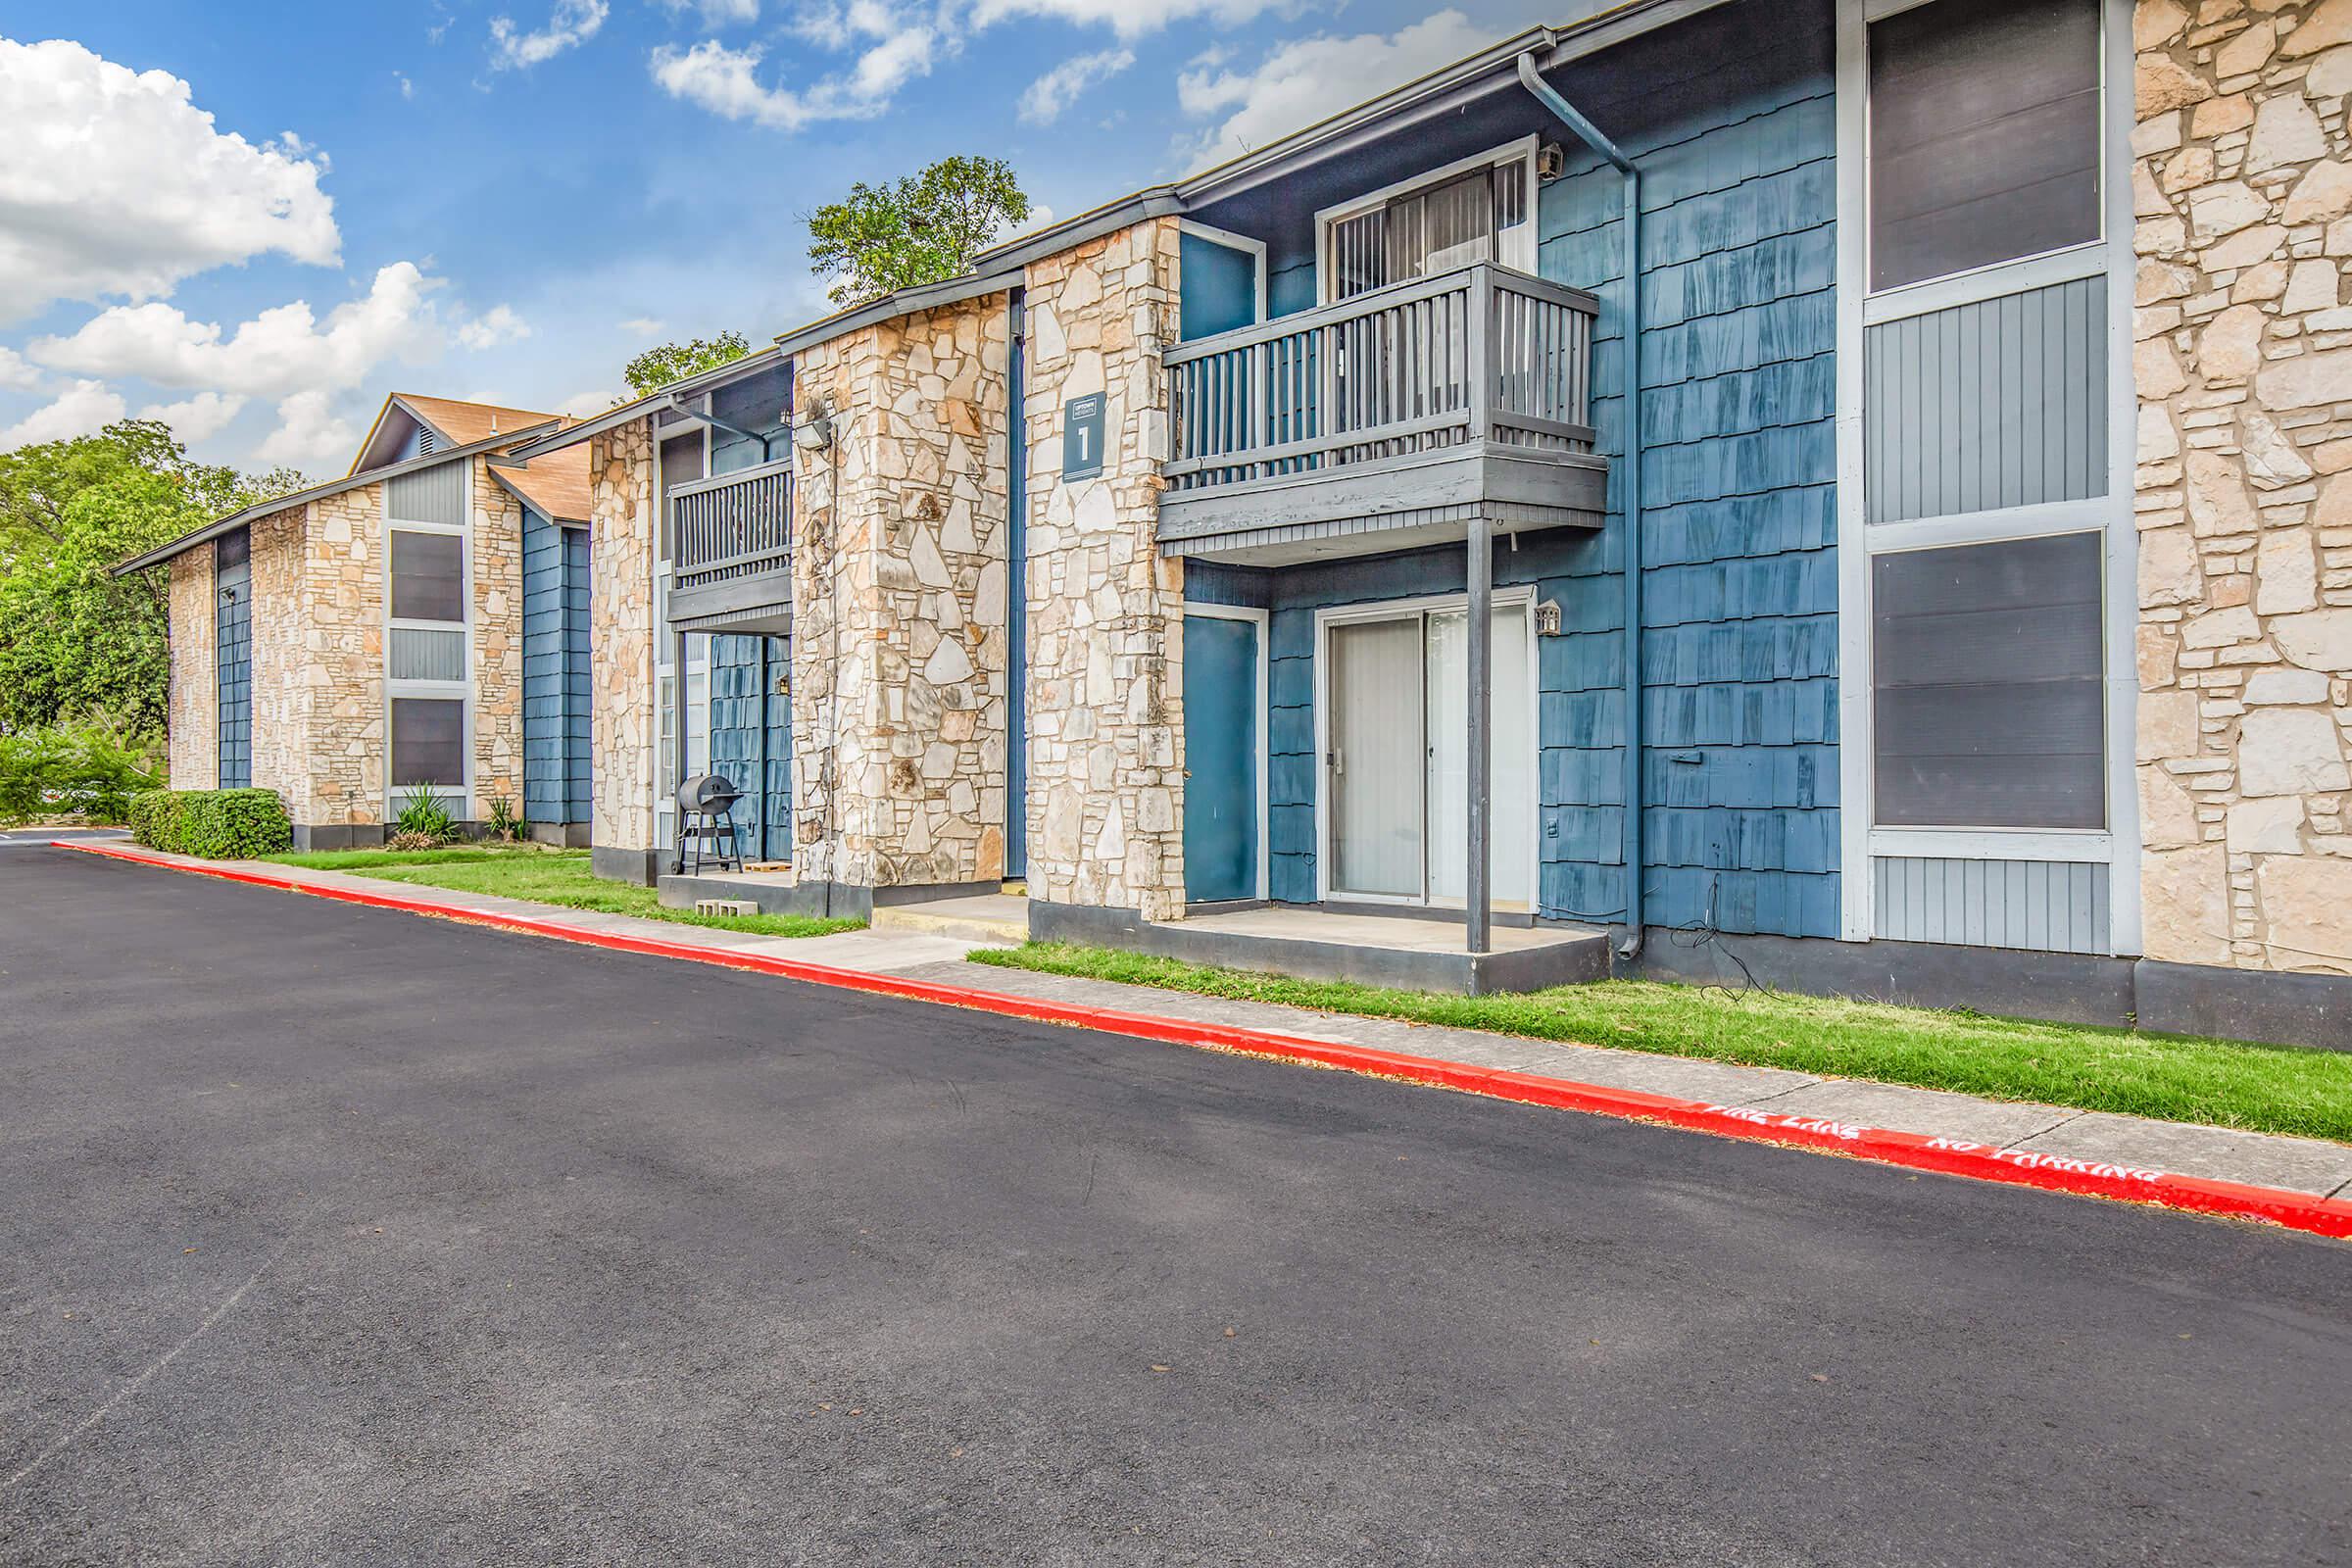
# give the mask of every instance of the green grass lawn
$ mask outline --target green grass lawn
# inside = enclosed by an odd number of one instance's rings
[[[1946,1090],[1986,1097],[2352,1142],[2352,1053],[2261,1046],[1754,991],[1741,994],[1646,982],[1615,981],[1530,994],[1467,998],[1210,968],[1157,956],[1068,945],[1033,944],[1018,949],[973,953],[972,961],[1325,1010]]]
[[[594,876],[586,851],[561,851],[532,846],[466,846],[416,852],[361,851],[319,852],[270,857],[276,862],[318,869],[341,870],[372,878],[528,901],[571,908],[647,917],[687,924],[778,937],[810,937],[862,928],[864,921],[793,915],[712,916],[660,906],[655,889]]]

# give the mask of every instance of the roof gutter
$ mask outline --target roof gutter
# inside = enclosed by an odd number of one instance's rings
[[[1641,172],[1630,158],[1542,76],[1532,50],[1518,56],[1515,67],[1520,84],[1622,176],[1623,272],[1624,451],[1620,492],[1624,518],[1622,542],[1624,588],[1624,712],[1623,858],[1629,883],[1626,897],[1628,933],[1618,950],[1621,959],[1638,959],[1644,944],[1642,810],[1643,807],[1642,639],[1642,486],[1643,448],[1641,410]]]

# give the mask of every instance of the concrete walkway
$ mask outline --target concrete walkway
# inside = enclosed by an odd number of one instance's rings
[[[2320,1197],[2352,1199],[2352,1146],[1854,1080],[1303,1009],[974,963],[964,957],[976,944],[955,937],[908,931],[864,931],[803,939],[763,937],[662,920],[610,914],[268,862],[212,862],[140,851],[142,856],[187,867],[261,872],[304,886],[430,901],[454,917],[518,918],[719,952],[748,953],[1007,996],[1037,998],[1161,1017],[1269,1031],[1314,1040],[1764,1111],[1824,1119],[2042,1154],[2104,1161]]]

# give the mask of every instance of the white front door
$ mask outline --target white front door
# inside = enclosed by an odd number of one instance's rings
[[[1493,610],[1490,855],[1492,898],[1495,907],[1523,911],[1534,907],[1535,748],[1530,726],[1527,612],[1515,604]],[[1465,608],[1432,612],[1426,616],[1428,741],[1429,893],[1433,903],[1459,905],[1466,900],[1468,810],[1468,613]]]
[[[1328,623],[1324,642],[1326,890],[1331,897],[1459,906],[1466,900],[1468,799],[1468,610],[1458,602],[1375,617],[1350,616]],[[1531,912],[1535,906],[1536,759],[1526,603],[1498,605],[1494,612],[1490,851],[1494,906]]]

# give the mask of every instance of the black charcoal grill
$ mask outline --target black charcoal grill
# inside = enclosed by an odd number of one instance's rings
[[[706,774],[686,779],[675,792],[678,814],[677,861],[681,874],[697,873],[711,865],[720,870],[743,869],[736,827],[730,814],[733,806],[744,793],[725,775]]]

